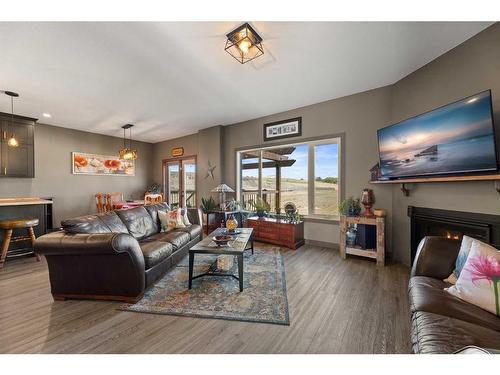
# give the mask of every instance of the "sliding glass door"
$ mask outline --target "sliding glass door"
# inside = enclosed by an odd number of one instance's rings
[[[196,207],[196,157],[187,157],[180,159],[168,159],[163,161],[163,189],[165,196],[165,201],[173,207]]]

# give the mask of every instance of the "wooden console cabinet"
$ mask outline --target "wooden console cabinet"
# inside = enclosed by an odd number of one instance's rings
[[[251,217],[247,219],[247,227],[254,229],[253,234],[253,240],[287,247],[292,249],[296,249],[304,244],[304,222],[300,222],[296,224],[291,224],[285,221],[278,219]]]

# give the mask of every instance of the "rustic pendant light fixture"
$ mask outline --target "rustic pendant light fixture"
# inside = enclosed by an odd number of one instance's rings
[[[242,64],[244,64],[264,54],[262,43],[261,45],[262,39],[252,27],[247,23],[245,23],[228,34],[225,49],[229,54]]]
[[[119,155],[120,159],[127,160],[136,160],[137,158],[137,150],[131,148],[131,128],[135,125],[131,124],[127,124],[123,126],[122,126],[124,134],[123,140],[124,142],[123,150],[122,148],[119,152]],[[127,148],[126,141],[126,130],[130,129],[129,144]]]
[[[19,97],[19,94],[14,92],[8,91],[4,91],[5,94],[11,97],[11,131],[14,131],[14,118],[13,101],[14,97]],[[7,145],[10,147],[18,147],[19,145],[19,141],[15,138],[15,134],[11,133],[10,137],[7,141]],[[7,136],[7,132],[4,132],[4,140]]]

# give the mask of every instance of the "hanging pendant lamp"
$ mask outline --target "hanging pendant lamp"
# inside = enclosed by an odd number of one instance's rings
[[[123,126],[122,127],[124,134],[123,140],[124,142],[123,148],[119,151],[119,155],[120,159],[127,160],[136,160],[138,155],[136,150],[131,148],[131,128],[135,125],[131,124],[127,124]],[[130,132],[129,139],[129,144],[127,148],[126,139],[126,131],[128,128]]]
[[[11,129],[13,132],[14,128],[14,118],[13,101],[14,97],[19,97],[19,94],[11,91],[4,91],[5,94],[11,97]],[[19,146],[19,142],[16,137],[14,133],[11,133],[10,137],[7,141],[7,145],[10,147],[17,147]],[[4,137],[6,136],[5,134]]]

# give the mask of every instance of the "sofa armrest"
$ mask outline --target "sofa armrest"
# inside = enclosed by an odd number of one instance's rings
[[[426,276],[441,279],[445,279],[451,274],[455,267],[456,258],[457,258],[461,243],[459,240],[449,239],[445,237],[427,236],[422,239],[418,247],[416,256],[411,271],[411,277],[416,276]]]
[[[188,208],[187,211],[188,218],[191,224],[197,224],[202,226],[203,225],[202,212],[200,208]]]
[[[104,233],[74,234],[63,231],[59,231],[44,235],[36,239],[34,247],[35,252],[44,255],[68,255],[115,254],[127,252],[139,258],[143,257],[138,241],[129,234],[121,233]]]
[[[46,256],[52,293],[55,298],[90,298],[135,301],[141,296],[145,288],[145,267],[144,256],[136,239],[129,234],[119,233],[85,234],[72,234],[61,231],[41,236],[35,242],[34,249],[36,253]]]

